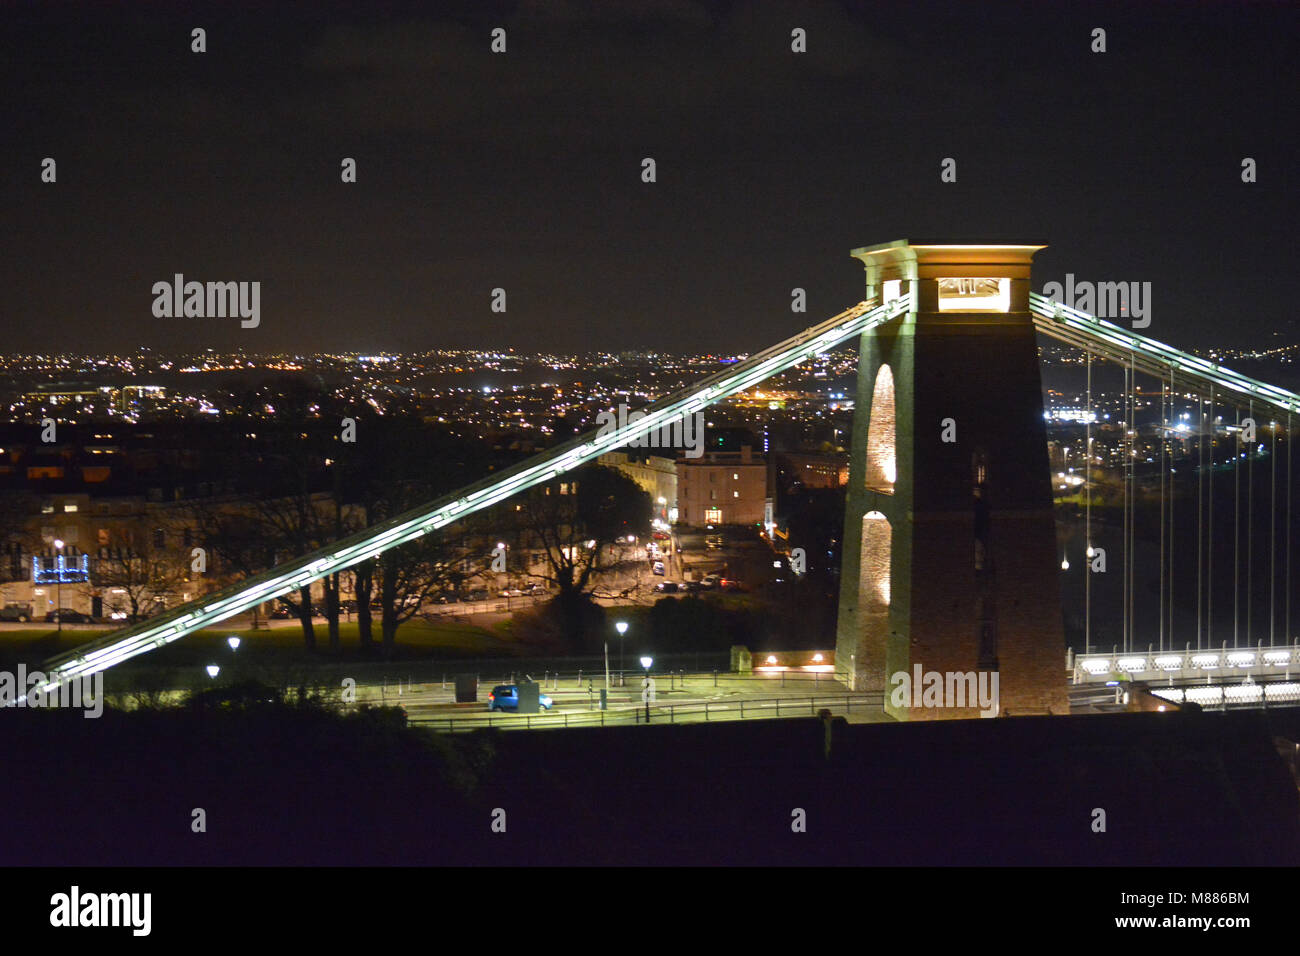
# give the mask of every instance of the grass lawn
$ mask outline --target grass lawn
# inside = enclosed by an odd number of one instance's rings
[[[254,630],[218,626],[198,631],[167,646],[125,662],[121,667],[128,669],[186,667],[230,660],[231,652],[225,640],[232,635],[240,637],[239,659],[251,664],[272,666],[362,661],[379,657],[378,647],[368,654],[362,651],[356,622],[340,622],[340,653],[331,654],[324,620],[316,621],[317,652],[307,653],[299,624]],[[397,630],[394,658],[400,660],[443,660],[548,656],[555,651],[531,646],[514,635],[514,621],[506,615],[485,624],[473,624],[462,620],[416,619],[405,622]],[[19,660],[32,667],[112,632],[112,628],[67,628],[60,635],[53,626],[0,631],[0,667],[10,670]],[[606,618],[611,628],[619,620],[629,623],[629,640],[634,646],[650,632],[649,607],[638,605],[605,607]],[[707,598],[727,608],[747,606],[746,595],[711,594]],[[617,647],[617,634],[611,633],[611,647]],[[372,631],[378,642],[379,630],[377,621]]]

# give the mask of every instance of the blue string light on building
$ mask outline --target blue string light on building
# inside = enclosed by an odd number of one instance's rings
[[[84,553],[73,559],[75,563],[70,566],[64,555],[60,554],[54,557],[54,568],[43,567],[44,559],[37,555],[32,555],[32,577],[35,584],[87,583],[89,579],[89,556]]]

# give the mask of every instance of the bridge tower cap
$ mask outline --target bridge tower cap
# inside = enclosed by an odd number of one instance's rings
[[[914,241],[903,239],[854,249],[850,255],[861,260],[875,280],[961,277],[973,278],[984,277],[1028,278],[1033,257],[1045,244],[1002,243],[998,242],[960,242]]]

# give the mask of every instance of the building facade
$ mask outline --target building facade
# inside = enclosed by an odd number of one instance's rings
[[[676,463],[678,498],[678,519],[680,524],[693,527],[732,525],[762,525],[770,518],[771,506],[767,461],[747,444],[734,451],[706,451],[701,457],[693,459],[680,455]]]
[[[617,469],[625,474],[650,495],[656,520],[672,524],[678,519],[678,466],[674,458],[628,450],[621,450],[603,454],[598,460],[599,464]]]

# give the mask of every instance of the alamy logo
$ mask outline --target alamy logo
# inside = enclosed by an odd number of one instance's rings
[[[686,458],[695,459],[703,455],[704,428],[703,413],[697,412],[692,415],[678,415],[643,433],[639,433],[627,439],[626,446],[633,448],[663,448],[684,449]],[[636,424],[647,417],[643,412],[629,412],[626,404],[620,404],[616,411],[602,411],[597,414],[598,433],[597,441],[615,432],[631,431]]]
[[[905,671],[894,672],[889,681],[893,686],[890,703],[896,708],[979,708],[983,717],[996,717],[999,712],[999,673],[994,671],[940,672],[935,671],[923,672],[922,664],[916,663],[911,674]]]
[[[82,893],[77,885],[72,885],[69,893],[56,893],[51,898],[50,925],[58,928],[93,927],[130,927],[134,936],[148,936],[151,931],[151,893]]]
[[[1043,295],[1053,302],[1062,304],[1097,317],[1109,319],[1130,318],[1132,327],[1136,329],[1148,327],[1151,323],[1151,282],[1104,282],[1076,281],[1073,273],[1067,273],[1066,283],[1050,282],[1043,287]]]
[[[242,328],[256,328],[260,323],[260,281],[186,282],[182,274],[175,274],[172,282],[160,281],[153,284],[153,315],[158,318],[188,317],[209,318],[240,317]]]
[[[15,706],[29,708],[82,708],[86,712],[82,715],[88,719],[101,717],[103,710],[103,673],[99,672],[86,677],[77,676],[70,678],[54,689],[45,689],[48,679],[46,674],[40,671],[28,672],[25,664],[20,663],[16,673],[0,670],[0,708]]]

